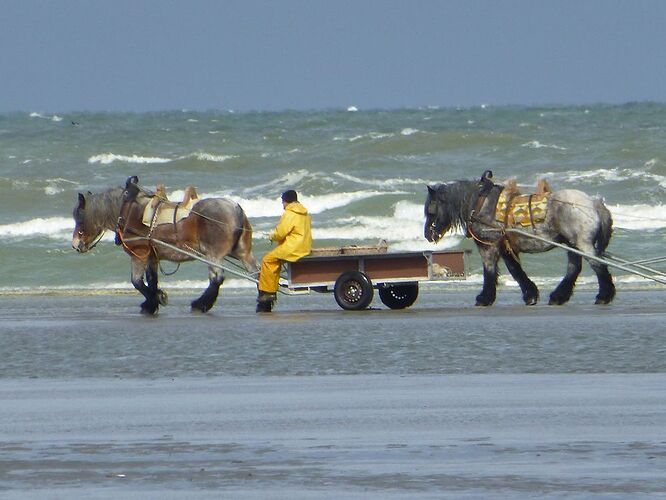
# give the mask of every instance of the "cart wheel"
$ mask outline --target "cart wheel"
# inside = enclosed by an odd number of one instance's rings
[[[418,283],[410,283],[408,284],[392,285],[385,287],[379,288],[379,295],[382,302],[388,307],[392,309],[401,309],[409,307],[415,302],[418,296]]]
[[[347,271],[339,276],[336,281],[334,288],[334,294],[336,301],[340,307],[346,310],[361,310],[367,308],[373,299],[374,291],[370,279],[364,274],[358,271]]]

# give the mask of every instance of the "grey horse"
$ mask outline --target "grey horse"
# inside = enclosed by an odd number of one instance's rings
[[[499,196],[506,187],[493,183],[491,171],[487,171],[479,180],[460,180],[429,186],[424,208],[425,216],[424,237],[431,242],[437,242],[445,233],[453,228],[459,228],[469,237],[473,237],[483,262],[484,285],[481,292],[476,298],[476,305],[489,306],[495,302],[498,271],[498,259],[502,258],[510,274],[519,284],[525,304],[534,306],[539,300],[539,290],[524,272],[519,260],[520,253],[539,253],[551,250],[554,245],[526,236],[506,231],[507,225],[497,223],[496,209]],[[612,232],[612,219],[609,211],[601,199],[594,198],[578,190],[566,189],[554,191],[547,197],[546,215],[543,221],[534,222],[528,230],[539,237],[571,247],[585,253],[601,257],[609,244]],[[582,270],[582,255],[567,251],[568,263],[566,274],[550,296],[549,304],[563,305],[571,298],[577,278]],[[607,265],[592,259],[586,259],[596,274],[599,288],[595,304],[609,304],[615,296],[615,287]]]

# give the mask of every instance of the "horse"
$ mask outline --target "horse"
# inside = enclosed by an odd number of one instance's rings
[[[156,223],[156,217],[148,227],[142,221],[144,208],[155,198],[146,194],[139,186],[137,176],[127,179],[125,187],[112,188],[102,193],[78,194],[78,202],[73,212],[75,223],[71,245],[80,253],[87,252],[98,243],[106,230],[116,231],[116,244],[121,245],[131,258],[131,283],[146,299],[141,305],[141,312],[150,315],[156,314],[160,305],[166,305],[167,299],[166,293],[158,287],[158,270],[160,261],[165,260],[179,263],[194,260],[193,255],[197,255],[209,262],[221,262],[228,255],[240,261],[248,273],[255,274],[259,271],[257,262],[252,252],[252,227],[242,208],[235,202],[222,198],[204,198],[194,202],[186,217],[166,223]],[[192,311],[207,312],[214,305],[225,276],[222,268],[209,264],[209,285],[199,298],[191,302]],[[163,242],[170,246],[160,245],[156,241]],[[157,197],[158,204],[164,201]]]
[[[542,253],[556,247],[552,244],[511,231],[509,219],[498,213],[498,201],[506,187],[494,183],[491,172],[487,170],[479,180],[461,180],[427,186],[428,192],[424,207],[425,218],[424,235],[427,240],[436,244],[448,230],[459,228],[466,236],[474,239],[483,263],[483,289],[476,298],[476,306],[490,306],[495,302],[498,272],[497,264],[501,256],[512,277],[519,283],[525,305],[536,305],[539,299],[539,290],[526,274],[520,263],[519,253]],[[534,235],[600,258],[609,244],[612,232],[612,216],[601,199],[592,197],[581,191],[572,189],[564,189],[550,192],[543,198],[545,215],[540,221],[532,217],[531,206],[526,230],[530,229]],[[571,298],[576,281],[582,269],[582,255],[567,251],[568,263],[566,273],[549,298],[549,305],[563,305]],[[609,304],[615,296],[615,286],[607,265],[586,257],[598,279],[598,292],[595,304]]]

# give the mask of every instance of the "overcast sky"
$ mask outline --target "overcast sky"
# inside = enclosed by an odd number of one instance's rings
[[[666,101],[666,1],[656,0],[403,0],[181,0],[1,0],[0,5],[0,111],[165,110],[180,109],[267,110],[345,108],[352,105],[362,109],[432,106],[452,107],[485,104],[567,104],[618,103],[643,100]]]

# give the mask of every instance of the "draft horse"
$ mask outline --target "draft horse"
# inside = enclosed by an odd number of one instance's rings
[[[131,283],[146,299],[141,305],[141,311],[146,314],[156,314],[160,304],[165,305],[167,300],[166,293],[158,287],[158,272],[160,260],[165,260],[179,263],[194,260],[191,256],[158,244],[153,240],[159,240],[212,262],[221,262],[228,255],[240,261],[248,272],[255,274],[258,270],[257,262],[252,252],[252,227],[242,208],[235,202],[222,198],[204,198],[194,203],[186,217],[166,223],[152,223],[148,226],[143,223],[144,208],[155,199],[138,186],[138,177],[134,176],[127,180],[125,188],[113,188],[101,193],[78,194],[78,203],[73,212],[75,223],[72,241],[72,247],[82,254],[92,249],[99,241],[107,229],[116,232],[116,242],[131,256]],[[193,311],[207,312],[214,304],[225,277],[223,269],[209,264],[209,285],[202,295],[190,304]]]
[[[496,184],[492,181],[492,172],[486,171],[480,180],[460,180],[429,186],[424,208],[425,215],[424,236],[430,242],[438,242],[446,232],[458,228],[468,237],[474,238],[483,263],[483,289],[476,298],[477,306],[490,306],[495,302],[498,272],[498,259],[502,258],[510,274],[519,284],[525,304],[534,306],[539,300],[539,290],[522,268],[519,258],[520,253],[539,253],[549,251],[556,246],[530,237],[506,231],[508,224],[498,222],[497,205],[505,186]],[[548,194],[543,221],[532,221],[527,230],[544,239],[571,247],[585,253],[601,257],[609,244],[612,232],[612,219],[609,211],[601,199],[591,197],[580,190],[567,189],[554,191]],[[562,305],[569,301],[582,267],[582,256],[568,251],[568,264],[565,276],[550,296],[549,305]],[[608,266],[598,261],[586,258],[596,274],[598,281],[596,304],[609,304],[615,296],[615,288]]]

